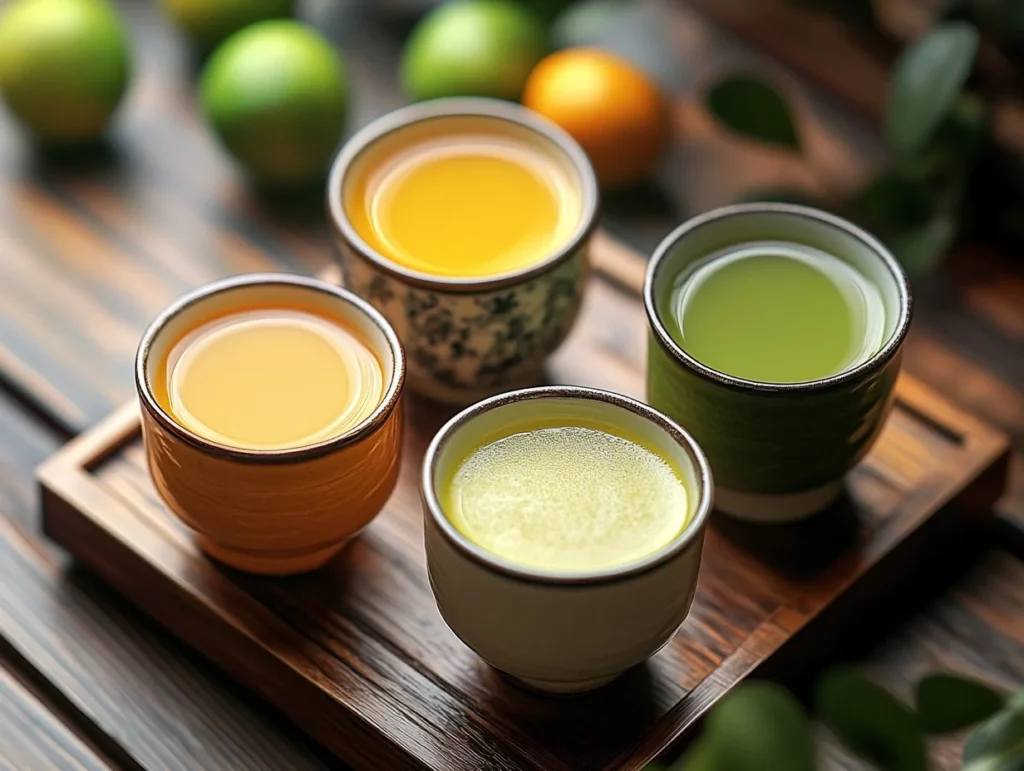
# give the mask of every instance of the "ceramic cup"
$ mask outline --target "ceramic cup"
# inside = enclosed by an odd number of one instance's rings
[[[162,313],[145,332],[138,350],[135,373],[142,410],[142,431],[148,464],[156,489],[169,508],[192,530],[202,551],[221,562],[244,571],[266,574],[291,574],[315,569],[329,560],[347,541],[373,519],[392,492],[398,475],[402,432],[401,400],[405,363],[397,336],[382,316],[366,302],[347,291],[317,280],[285,275],[249,275],[212,283],[185,296]],[[209,441],[179,424],[154,397],[152,377],[170,349],[186,331],[213,314],[277,303],[319,310],[348,322],[360,332],[384,366],[386,389],[382,401],[366,420],[347,432],[313,445],[281,450],[240,449]]]
[[[393,324],[407,352],[410,389],[442,402],[464,404],[504,390],[543,382],[543,362],[566,337],[578,313],[587,272],[587,244],[597,222],[598,197],[595,176],[583,150],[560,128],[520,106],[493,99],[438,99],[397,110],[368,125],[345,144],[333,165],[328,181],[327,204],[345,286],[371,301]],[[479,278],[451,278],[419,272],[398,264],[374,249],[356,232],[344,207],[346,187],[366,174],[377,152],[425,133],[450,130],[454,132],[486,131],[524,139],[552,155],[579,196],[581,214],[578,224],[562,247],[535,263],[514,272]]]
[[[425,547],[430,582],[440,613],[457,636],[493,667],[535,691],[573,694],[599,687],[653,655],[668,642],[687,615],[695,592],[706,524],[712,503],[712,482],[704,454],[686,431],[654,409],[624,396],[581,387],[551,386],[504,393],[473,405],[451,419],[434,438],[424,458],[422,485],[425,514]],[[689,496],[690,517],[685,529],[662,549],[638,562],[596,572],[555,572],[515,565],[479,547],[455,529],[440,508],[437,487],[447,468],[506,425],[541,415],[595,417],[641,436],[685,473]]]
[[[911,300],[905,274],[888,250],[866,232],[838,217],[809,208],[780,204],[747,204],[723,208],[692,219],[671,233],[657,248],[647,270],[643,297],[649,324],[647,401],[687,427],[709,457],[716,481],[715,507],[728,514],[753,521],[787,521],[807,517],[827,507],[841,494],[843,477],[875,442],[889,410],[900,365],[900,350],[911,320]],[[815,381],[786,384],[748,381],[711,369],[687,354],[670,336],[664,323],[674,281],[694,260],[751,242],[775,240],[804,244],[832,254],[854,267],[879,289],[884,307],[884,343],[873,357],[841,373]]]

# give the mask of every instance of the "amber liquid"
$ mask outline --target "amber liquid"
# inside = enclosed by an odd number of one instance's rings
[[[357,331],[340,321],[300,308],[247,308],[203,322],[185,334],[172,348],[155,375],[153,386],[157,400],[182,426],[207,439],[231,447],[260,450],[278,450],[310,445],[341,435],[364,421],[381,402],[385,388],[384,370],[378,358]]]
[[[378,252],[402,266],[427,274],[452,277],[481,277],[510,273],[541,261],[562,248],[578,225],[582,205],[565,166],[554,159],[552,153],[525,139],[496,133],[468,132],[418,135],[403,144],[401,132],[376,151],[345,192],[345,208],[357,232]]]

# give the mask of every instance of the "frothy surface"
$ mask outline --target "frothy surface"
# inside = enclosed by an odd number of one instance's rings
[[[551,570],[574,571],[597,570],[635,562],[663,547],[680,533],[688,520],[687,490],[677,471],[665,459],[633,441],[588,427],[564,426],[513,434],[478,448],[463,461],[442,496],[442,506],[451,523],[471,541],[497,555],[517,564]]]

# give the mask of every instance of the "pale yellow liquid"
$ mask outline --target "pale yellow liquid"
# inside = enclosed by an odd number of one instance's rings
[[[442,509],[454,527],[473,543],[515,564],[557,571],[591,571],[629,564],[656,552],[680,534],[688,519],[687,489],[679,472],[658,454],[634,441],[594,428],[576,425],[544,428],[509,435],[475,449],[460,463],[442,492]]]
[[[380,403],[385,389],[383,368],[373,352],[354,331],[340,322],[298,309],[284,308],[244,310],[209,321],[186,335],[172,350],[156,379],[162,381],[155,396],[179,423],[201,436],[224,445],[246,449],[285,449],[313,444],[340,435],[364,421]]]
[[[346,194],[346,210],[357,231],[373,248],[397,263],[420,272],[449,277],[481,277],[512,272],[546,259],[565,244],[580,221],[580,198],[569,183],[564,168],[540,148],[520,139],[488,134],[458,134],[424,139],[390,152]]]

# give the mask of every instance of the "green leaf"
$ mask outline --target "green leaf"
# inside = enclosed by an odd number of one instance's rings
[[[931,214],[934,207],[931,190],[923,182],[899,168],[890,168],[876,177],[849,202],[848,206],[851,217],[870,231],[884,232],[924,222]]]
[[[1021,771],[1024,767],[1024,702],[1017,708],[1010,707],[996,714],[974,732],[965,745],[963,753],[964,771]]]
[[[867,679],[857,671],[847,668],[838,668],[824,675],[817,688],[815,703],[818,716],[852,751],[868,759],[885,771],[926,771],[927,765],[923,736],[917,714],[883,688]]]
[[[977,30],[969,23],[954,21],[940,24],[904,52],[896,64],[889,94],[886,122],[886,135],[893,150],[902,155],[916,152],[932,137],[942,120],[946,116],[970,75],[978,48],[979,36]]]
[[[711,112],[720,122],[733,131],[745,137],[794,151],[800,151],[801,142],[788,105],[779,92],[770,84],[756,77],[747,75],[731,75],[712,85],[705,95],[706,104]]]
[[[948,254],[955,241],[958,230],[956,219],[950,213],[938,212],[928,221],[920,225],[906,227],[887,235],[883,234],[879,236],[892,251],[910,277],[922,277],[934,271]]]
[[[701,770],[742,771],[814,771],[814,748],[811,728],[807,716],[798,701],[784,689],[771,683],[753,682],[740,685],[727,695],[708,717],[706,730],[702,738]]]
[[[671,771],[715,771],[716,769],[709,747],[705,742],[697,741],[676,764],[672,766]]]
[[[916,707],[924,730],[929,733],[944,733],[957,731],[986,719],[1001,709],[1005,700],[1003,695],[996,692],[983,683],[962,678],[951,674],[939,673],[925,676],[918,684],[916,690]]]

